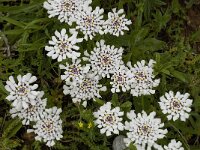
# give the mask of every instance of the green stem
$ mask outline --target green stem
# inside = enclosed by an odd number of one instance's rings
[[[172,124],[170,122],[169,125],[171,125],[179,134],[183,140],[184,144],[185,145],[187,150],[190,150],[190,146],[188,145],[187,141],[180,131]]]
[[[4,118],[1,125],[0,130],[2,133],[3,128],[7,115],[7,113],[5,113]]]
[[[142,105],[142,110],[144,110],[144,97],[142,95],[141,99],[142,98],[141,102],[142,101],[141,103]]]

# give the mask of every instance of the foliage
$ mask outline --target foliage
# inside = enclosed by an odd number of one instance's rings
[[[94,7],[98,5],[105,9],[105,13],[116,7],[125,9],[127,17],[131,19],[133,23],[130,27],[130,30],[124,36],[118,37],[114,37],[110,35],[96,36],[93,41],[84,42],[80,47],[82,54],[85,49],[90,50],[94,47],[96,40],[105,39],[106,43],[125,48],[125,52],[122,59],[126,62],[130,61],[133,63],[143,59],[147,60],[152,59],[156,60],[155,74],[162,79],[155,95],[138,97],[132,97],[129,93],[110,94],[111,92],[101,93],[103,99],[98,99],[94,102],[89,103],[87,109],[81,106],[73,104],[69,96],[64,96],[62,87],[63,83],[60,78],[61,71],[58,66],[58,62],[46,56],[44,48],[56,29],[60,31],[63,27],[69,29],[68,25],[61,23],[55,18],[48,18],[46,10],[42,8],[43,0],[18,1],[6,0],[0,2],[0,23],[1,28],[0,37],[0,120],[0,149],[20,149],[24,150],[33,149],[37,150],[44,149],[48,149],[44,144],[34,141],[34,135],[27,134],[25,128],[18,119],[11,119],[8,112],[10,108],[9,102],[5,100],[7,94],[4,88],[4,84],[10,75],[15,76],[29,72],[38,77],[37,81],[40,86],[40,90],[45,91],[45,95],[48,99],[48,107],[56,106],[63,109],[61,117],[63,121],[64,138],[55,145],[52,149],[64,150],[65,149],[75,150],[79,149],[84,150],[104,150],[111,149],[114,137],[108,137],[100,134],[98,129],[94,127],[92,112],[106,101],[110,101],[116,106],[120,106],[123,111],[127,112],[131,109],[135,109],[137,113],[144,109],[147,112],[156,111],[158,117],[162,118],[169,132],[167,137],[159,141],[160,144],[166,144],[171,138],[175,138],[181,141],[186,150],[196,150],[200,149],[199,137],[200,137],[200,63],[200,51],[199,47],[200,39],[200,30],[191,26],[188,22],[194,22],[187,15],[189,11],[195,7],[200,6],[199,3],[193,0],[184,1],[172,0],[111,0],[107,1],[103,0],[93,0],[92,4]],[[175,121],[177,122],[167,121],[158,106],[159,97],[169,90],[191,93],[191,97],[194,101],[190,118],[185,122]],[[129,149],[136,149],[132,147]]]

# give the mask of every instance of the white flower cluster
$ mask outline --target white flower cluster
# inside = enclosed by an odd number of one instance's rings
[[[160,100],[159,104],[161,109],[164,114],[167,114],[168,121],[169,120],[173,119],[173,121],[177,120],[179,117],[181,121],[185,121],[189,118],[189,114],[188,114],[191,110],[192,100],[187,98],[190,96],[188,93],[182,94],[179,92],[178,91],[175,95],[173,91],[169,91],[168,93],[165,93],[165,95],[161,97],[160,96]]]
[[[76,29],[81,31],[84,35],[84,39],[86,40],[90,39],[91,40],[97,34],[104,34],[108,33],[112,34],[116,36],[122,35],[124,34],[124,30],[128,30],[130,29],[126,26],[132,24],[131,20],[126,19],[125,16],[123,8],[117,11],[115,7],[111,12],[108,13],[108,19],[104,20],[103,16],[104,10],[103,8],[97,7],[93,10],[91,6],[90,5],[92,1],[90,0],[48,0],[46,1],[45,1],[43,6],[46,10],[47,8],[47,13],[49,14],[49,18],[57,16],[60,21],[61,22],[65,22],[69,25],[71,26],[74,21],[76,24]]]
[[[131,79],[133,79],[130,71],[126,66],[122,65],[117,69],[119,70],[115,70],[114,74],[112,75],[110,85],[111,83],[112,87],[111,91],[112,93],[119,92],[121,91],[120,88],[120,86],[123,92],[125,92],[129,90],[133,80]]]
[[[24,108],[19,110],[18,111],[15,107],[10,110],[10,113],[12,117],[13,118],[17,116],[21,119],[23,120],[22,123],[24,125],[29,125],[31,121],[34,122],[38,121],[39,119],[40,121],[40,114],[42,114],[45,109],[47,101],[47,99],[40,99],[43,97],[44,93],[42,90],[38,95],[34,100],[35,100],[35,105],[33,105],[30,103],[28,104],[28,108],[24,109]]]
[[[65,82],[73,81],[71,82],[76,81],[80,81],[78,80],[83,79],[84,75],[84,74],[88,72],[90,68],[88,65],[83,67],[82,67],[80,63],[81,63],[81,60],[79,59],[75,60],[72,60],[72,64],[66,63],[66,66],[65,66],[61,64],[59,65],[60,69],[61,69],[65,70],[64,75],[61,75],[61,79],[67,81]]]
[[[36,96],[40,93],[38,91],[34,91],[38,88],[38,85],[33,83],[38,79],[34,76],[33,76],[29,73],[27,73],[27,74],[23,76],[19,75],[17,77],[18,82],[16,83],[13,76],[10,76],[8,81],[6,81],[6,84],[5,89],[9,92],[9,96],[6,97],[6,99],[12,102],[12,106],[18,110],[25,109],[27,109],[29,105],[29,104],[34,105],[36,104],[35,100]],[[31,85],[32,83],[33,85]]]
[[[124,112],[121,112],[119,107],[115,107],[114,109],[111,109],[111,104],[112,103],[108,102],[107,103],[100,107],[98,111],[93,113],[95,118],[98,118],[94,121],[98,126],[96,127],[100,128],[100,133],[102,134],[106,133],[106,136],[110,136],[112,133],[117,134],[119,134],[119,131],[123,131],[124,129],[124,125],[121,123],[122,119],[121,117],[124,115]]]
[[[177,143],[175,139],[172,139],[170,143],[166,146],[165,144],[164,149],[165,150],[184,150],[184,147],[183,149],[182,144],[179,140]]]
[[[103,105],[95,112],[93,114],[96,120],[94,120],[95,125],[100,129],[100,133],[102,134],[106,134],[106,136],[110,136],[115,134],[119,134],[120,131],[122,131],[126,130],[127,137],[123,139],[125,144],[126,144],[127,148],[131,143],[135,145],[138,150],[149,150],[153,149],[158,150],[184,150],[180,141],[176,142],[175,138],[167,145],[162,146],[162,145],[157,144],[157,140],[164,138],[168,132],[167,129],[164,129],[164,123],[162,123],[160,118],[155,118],[156,114],[155,112],[151,112],[149,115],[144,111],[141,113],[136,114],[134,110],[132,110],[126,114],[129,121],[125,121],[125,124],[123,123],[124,113],[123,111],[120,111],[120,107],[118,107],[112,108],[112,102],[108,102]]]
[[[59,140],[63,137],[62,134],[63,133],[62,126],[62,121],[59,116],[62,111],[61,109],[57,109],[57,107],[52,107],[54,108],[46,109],[40,116],[40,121],[39,119],[33,127],[33,129],[29,129],[28,132],[34,132],[36,135],[35,139],[39,141],[43,141],[47,143],[45,144],[50,147],[54,145],[55,145],[55,140]]]
[[[154,87],[158,86],[160,81],[159,79],[154,80],[153,68],[154,60],[150,60],[147,66],[145,66],[145,61],[143,60],[134,65],[134,67],[131,66],[130,62],[127,63],[128,67],[125,66],[123,60],[122,61],[123,48],[115,48],[114,46],[106,45],[104,40],[96,41],[96,47],[89,54],[86,50],[84,53],[83,61],[87,61],[87,65],[81,66],[81,59],[74,60],[73,58],[71,63],[66,63],[66,66],[61,64],[59,68],[64,70],[64,75],[61,75],[61,79],[65,81],[66,84],[63,86],[65,95],[71,95],[72,99],[74,103],[84,101],[83,105],[86,106],[88,100],[102,97],[99,94],[100,91],[105,91],[106,87],[99,84],[99,80],[106,77],[111,79],[110,83],[112,87],[111,90],[112,93],[119,92],[123,91],[124,92],[131,90],[133,96],[149,95],[155,93]]]
[[[65,95],[70,94],[72,98],[72,101],[75,103],[83,101],[83,106],[86,107],[87,103],[87,101],[92,99],[95,100],[95,98],[101,98],[100,94],[98,93],[101,91],[105,91],[108,89],[100,84],[99,83],[99,76],[98,76],[95,74],[89,72],[85,74],[83,74],[83,78],[77,81],[71,82],[66,82],[66,83],[63,87],[64,91],[63,91]]]
[[[49,40],[49,45],[52,45],[50,46],[45,46],[45,50],[48,51],[47,56],[52,57],[52,59],[57,59],[58,61],[59,62],[67,58],[78,59],[76,58],[80,57],[80,53],[79,52],[75,52],[79,50],[79,47],[75,44],[82,42],[83,39],[81,38],[77,38],[77,32],[71,32],[72,36],[70,38],[66,33],[66,29],[62,29],[60,33],[57,31],[55,31],[55,36],[52,36],[52,40],[50,42]]]
[[[78,16],[76,29],[79,29],[84,35],[84,39],[87,40],[88,40],[88,36],[90,40],[92,40],[94,36],[98,33],[102,35],[103,34],[104,34],[102,25],[103,25],[104,22],[103,17],[104,9],[97,7],[93,11],[91,7],[89,7],[81,13],[76,16]]]
[[[131,94],[134,96],[148,95],[156,93],[155,92],[155,90],[151,89],[158,86],[160,82],[160,79],[157,79],[153,80],[155,76],[154,77],[153,70],[153,66],[156,62],[155,61],[151,59],[148,64],[148,65],[145,66],[145,60],[142,60],[140,63],[139,60],[136,64],[135,63],[133,68],[130,61],[127,64],[129,67],[132,73],[133,77],[133,82],[131,84]]]
[[[157,118],[155,118],[156,113],[155,112],[151,112],[148,116],[146,113],[147,112],[142,111],[142,113],[135,114],[134,110],[133,110],[128,113],[127,114],[128,119],[130,119],[130,122],[125,121],[125,129],[129,131],[127,133],[127,138],[124,139],[124,141],[127,145],[127,146],[132,142],[136,144],[137,145],[139,145],[145,149],[145,147],[153,147],[157,149],[160,147],[156,142],[158,139],[162,139],[168,131],[166,130],[168,129],[161,129],[164,127],[164,123],[161,123],[161,119]]]
[[[68,23],[70,26],[74,21],[77,26],[73,29],[69,29],[69,31],[72,35],[70,38],[66,32],[66,29],[62,29],[60,33],[56,30],[55,34],[49,42],[50,46],[46,46],[44,50],[48,51],[47,55],[59,61],[59,62],[68,58],[72,59],[72,64],[67,62],[67,66],[60,65],[60,69],[65,69],[65,74],[60,77],[67,82],[64,88],[64,94],[70,94],[74,102],[78,102],[83,101],[97,97],[100,97],[99,91],[104,91],[105,87],[101,85],[98,85],[99,80],[103,77],[111,78],[112,89],[111,90],[113,93],[122,91],[125,92],[131,89],[131,95],[136,96],[147,95],[155,93],[154,87],[158,86],[160,79],[154,80],[153,69],[153,65],[156,61],[151,60],[147,66],[145,66],[145,61],[143,60],[132,67],[130,62],[127,64],[129,68],[124,65],[122,58],[123,48],[115,48],[115,46],[105,45],[105,41],[103,40],[96,42],[96,47],[89,53],[85,50],[83,60],[89,62],[88,65],[81,67],[81,60],[77,60],[81,53],[77,52],[80,48],[75,44],[82,42],[83,38],[77,38],[78,32],[75,30],[80,30],[84,34],[84,39],[92,39],[98,33],[103,34],[109,33],[118,36],[124,34],[124,30],[129,30],[127,26],[131,24],[131,21],[125,18],[124,9],[117,10],[115,7],[111,12],[108,13],[108,19],[105,21],[103,17],[104,9],[97,6],[94,11],[90,5],[92,1],[90,0],[49,0],[44,2],[44,6],[48,11],[49,17],[58,16],[59,21]],[[91,69],[88,69],[89,65]],[[94,79],[88,79],[92,77]]]
[[[66,63],[66,66],[61,64],[59,68],[64,70],[64,75],[61,75],[61,79],[65,81],[65,85],[63,86],[65,95],[70,95],[74,103],[83,101],[83,105],[86,106],[88,100],[102,97],[99,94],[100,91],[105,91],[106,87],[99,84],[99,80],[106,77],[111,79],[110,85],[112,85],[111,92],[113,93],[122,91],[125,92],[131,90],[132,95],[135,96],[147,95],[155,93],[154,87],[158,86],[160,80],[158,79],[154,80],[153,69],[153,65],[156,61],[150,60],[147,66],[145,66],[145,61],[143,60],[132,67],[129,61],[128,67],[125,66],[123,60],[122,61],[123,48],[115,48],[114,46],[106,45],[104,40],[96,41],[96,46],[90,54],[85,50],[83,60],[88,62],[85,66],[81,66],[81,59],[74,60],[73,58],[71,63]]]
[[[112,45],[113,46],[107,45],[105,45],[105,41],[103,40],[98,41],[100,42],[96,42],[96,46],[90,54],[86,51],[84,53],[85,57],[82,58],[86,61],[89,61],[91,65],[91,70],[104,78],[105,77],[110,78],[110,74],[113,74],[119,67],[119,66],[123,64],[122,60],[123,48],[116,48]]]
[[[33,126],[35,130],[27,130],[29,131],[33,131],[36,135],[35,139],[41,141],[42,138],[48,147],[52,146],[55,144],[55,140],[60,140],[61,137],[62,139],[62,122],[59,115],[62,111],[62,110],[55,107],[51,109],[46,109],[47,99],[42,99],[44,92],[42,91],[34,91],[36,90],[38,86],[37,84],[33,84],[37,79],[36,77],[31,75],[31,73],[27,73],[27,74],[23,76],[19,75],[17,77],[18,83],[16,83],[13,76],[10,76],[8,81],[6,83],[5,88],[9,93],[9,95],[5,98],[10,101],[11,101],[12,109],[11,107],[10,113],[12,118],[17,117],[18,117],[22,120],[22,124],[25,125],[31,125],[33,123],[37,124]],[[53,120],[54,122],[53,123],[48,120]],[[41,122],[45,123],[43,124],[43,126]]]
[[[82,11],[88,8],[90,3],[93,2],[90,0],[47,0],[49,1],[45,1],[43,7],[48,10],[47,13],[49,14],[49,18],[57,16],[60,21],[61,22],[65,22],[69,24],[70,25],[72,25],[73,22],[76,22],[77,18],[77,15],[82,13]]]
[[[108,13],[108,20],[105,21],[104,24],[103,28],[106,30],[104,30],[105,34],[108,33],[118,36],[120,35],[124,35],[124,31],[122,30],[129,30],[127,26],[127,25],[131,25],[132,21],[125,18],[124,10],[122,9],[121,9],[117,11],[115,7],[111,12]]]
[[[125,92],[131,89],[131,93],[133,96],[137,96],[154,94],[155,93],[155,89],[154,91],[153,88],[158,86],[160,82],[160,79],[156,79],[154,80],[155,77],[153,73],[153,64],[157,63],[153,60],[150,60],[147,66],[145,66],[145,60],[140,61],[142,62],[137,62],[133,68],[130,62],[127,63],[128,69],[126,66],[122,65],[117,70],[116,69],[114,74],[111,78],[112,82],[111,81],[112,87],[111,91],[114,93],[116,92],[120,92],[119,86],[120,87],[121,87],[123,92]]]
[[[117,48],[113,45],[106,45],[104,40],[97,41],[92,51],[85,50],[84,54],[80,54],[83,50],[79,48],[78,43],[83,42],[83,39],[87,40],[91,40],[98,34],[102,35],[108,33],[117,36],[124,35],[124,32],[129,30],[128,25],[131,25],[131,21],[125,18],[124,9],[117,10],[115,7],[112,12],[108,12],[108,17],[106,21],[104,18],[104,9],[99,7],[93,8],[89,5],[93,2],[90,0],[47,0],[44,4],[44,8],[46,8],[50,18],[57,16],[60,22],[64,22],[71,26],[73,22],[76,24],[74,28],[69,29],[69,35],[64,28],[60,32],[56,31],[45,50],[49,52],[46,54],[59,62],[67,59],[66,65],[60,64],[60,69],[64,70],[64,74],[61,75],[61,79],[65,82],[63,93],[66,95],[70,95],[74,103],[81,103],[86,107],[88,101],[92,99],[101,98],[100,92],[108,89],[99,82],[104,77],[110,79],[111,89],[111,93],[122,92],[129,92],[134,96],[138,97],[144,95],[148,95],[155,94],[155,88],[160,84],[160,79],[155,79],[154,70],[155,61],[150,59],[148,63],[143,60],[137,62],[133,66],[129,61],[126,66],[122,60],[123,48]],[[167,130],[163,129],[164,125],[159,118],[155,118],[156,113],[152,111],[149,115],[144,111],[137,114],[133,110],[126,114],[129,121],[125,121],[125,125],[122,123],[124,112],[120,111],[119,106],[112,109],[110,101],[100,107],[98,111],[93,113],[94,117],[96,118],[95,123],[100,130],[100,133],[109,136],[113,134],[119,134],[120,131],[127,130],[127,136],[124,140],[127,146],[131,143],[135,144],[139,150],[151,150],[151,148],[162,150],[173,150],[178,149],[182,150],[181,143],[174,140],[167,146],[163,147],[157,144],[157,140],[161,139],[167,134]],[[60,110],[53,108],[46,111],[41,117],[42,119],[36,123],[33,130],[37,135],[36,139],[46,141],[48,146],[54,145],[54,139],[59,140],[62,136],[62,122],[58,116],[60,114]],[[178,92],[175,94],[171,91],[160,98],[160,107],[169,120],[173,119],[174,121],[178,119],[185,121],[189,116],[191,110],[192,100],[188,99],[189,95],[187,93],[183,95]],[[11,92],[11,96],[6,98],[12,101],[24,94],[28,98],[33,99],[38,98],[37,93],[33,91],[38,87],[29,85],[35,81],[34,78],[29,82],[18,89],[13,85],[15,83],[11,77],[6,89]],[[19,108],[24,107],[29,108],[24,99]],[[21,111],[12,110],[14,116],[21,114]],[[78,38],[78,31],[82,32],[83,38]],[[31,120],[35,120],[36,117],[30,115]],[[13,106],[17,105],[18,101],[14,101]],[[24,119],[24,123],[29,122]],[[16,95],[16,90],[19,94]],[[82,55],[82,59],[79,57]]]

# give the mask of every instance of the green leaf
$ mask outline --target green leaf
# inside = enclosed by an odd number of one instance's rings
[[[190,149],[193,150],[199,150],[200,147],[198,146],[190,146]]]
[[[93,114],[91,110],[83,110],[81,113],[81,117],[86,120],[89,121],[93,118]]]
[[[193,33],[190,38],[190,41],[193,42],[200,42],[200,29],[199,29]]]
[[[149,32],[149,28],[142,28],[142,29],[134,31],[131,33],[130,42],[132,46],[134,46],[139,42],[145,38],[147,36]]]
[[[155,6],[156,8],[158,5],[158,7],[166,4],[166,3],[160,0],[144,0],[144,17],[147,19],[151,18],[150,17],[151,12],[154,8],[155,10]]]
[[[186,8],[191,8],[193,5],[198,4],[199,0],[190,0],[185,2],[186,4]]]
[[[5,87],[1,80],[0,81],[0,91],[1,91],[7,94],[9,93],[5,88]]]
[[[3,32],[4,34],[9,35],[13,35],[22,34],[24,31],[24,29],[15,29],[13,30],[7,30]]]
[[[111,45],[115,45],[117,47],[125,46],[129,46],[130,43],[129,42],[130,36],[129,35],[125,35],[118,37],[114,37],[111,35],[106,35],[104,39],[105,39],[106,43],[107,44]]]
[[[4,149],[5,147],[7,148],[2,150],[12,149],[17,148],[15,147],[21,146],[20,141],[21,140],[15,139],[16,140],[6,138],[6,139],[3,140],[2,145],[3,143],[3,147]],[[0,147],[1,149],[1,145]]]
[[[116,107],[119,106],[118,95],[119,94],[115,93],[112,95],[112,98],[111,103],[114,104],[112,105]]]
[[[54,144],[54,149],[62,150],[71,149],[65,145],[61,145],[63,144],[59,142],[56,142],[55,146]]]
[[[16,134],[17,132],[22,126],[21,120],[17,119],[12,119],[14,120],[10,120],[10,121],[6,123],[2,137],[5,138],[10,138]]]
[[[188,75],[182,72],[176,70],[172,70],[171,68],[170,72],[174,77],[186,83],[188,83],[189,82]]]
[[[129,149],[132,150],[137,150],[136,146],[131,143],[130,142]]]
[[[97,98],[95,98],[95,102],[102,106],[102,104],[103,106],[105,102],[104,101]]]
[[[27,24],[26,28],[30,27],[35,24],[43,22],[42,23],[46,22],[44,21],[49,21],[49,19],[47,18],[39,18],[41,19],[36,19],[28,23]]]
[[[166,27],[167,23],[170,19],[171,18],[171,14],[167,11],[166,10],[165,14],[162,14],[160,10],[157,10],[159,11],[155,11],[157,12],[153,15],[155,19],[154,18],[155,23],[155,27],[157,32],[160,32],[163,27]]]
[[[30,5],[15,6],[0,6],[0,12],[9,12],[11,14],[15,14],[19,13],[26,12],[32,13],[33,11],[33,9],[41,7],[40,4],[43,3],[44,0],[35,0],[35,2],[33,3],[28,4]]]
[[[181,6],[178,0],[173,0],[172,3],[172,9],[173,13],[178,13],[181,8]]]
[[[9,23],[17,26],[23,28],[25,27],[25,24],[20,21],[18,21],[8,17],[1,17],[1,19],[8,22]]]
[[[159,53],[154,54],[156,55],[156,64],[159,64],[161,59],[161,57]]]
[[[34,141],[32,145],[34,146],[34,150],[41,150],[41,143],[38,141]]]
[[[137,48],[145,51],[149,50],[150,51],[154,51],[162,49],[166,44],[164,41],[161,41],[154,38],[148,38],[146,39],[140,43],[137,47]]]
[[[163,69],[162,68],[161,72],[167,75],[171,75],[169,70]]]
[[[129,101],[127,101],[125,102],[119,107],[126,111],[130,111],[131,107],[132,107],[132,103]]]

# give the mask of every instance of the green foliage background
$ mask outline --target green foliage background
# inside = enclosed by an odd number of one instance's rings
[[[59,22],[56,17],[49,19],[46,10],[42,8],[43,0],[0,0],[0,69],[0,150],[32,150],[42,150],[49,149],[44,144],[34,141],[34,135],[25,133],[28,126],[22,126],[21,121],[17,119],[11,119],[9,112],[10,104],[5,98],[7,94],[4,88],[5,82],[11,74],[15,76],[29,72],[38,77],[39,89],[44,91],[45,95],[48,99],[48,107],[56,106],[62,108],[63,112],[61,117],[63,121],[64,138],[55,145],[52,149],[59,150],[89,150],[107,150],[111,149],[114,136],[108,137],[100,134],[98,129],[94,127],[92,112],[98,108],[104,101],[112,101],[114,105],[120,106],[122,110],[126,112],[133,108],[138,112],[144,110],[149,113],[152,111],[157,111],[157,117],[161,118],[169,132],[165,138],[159,141],[160,144],[167,144],[173,138],[181,141],[186,150],[200,150],[200,68],[200,4],[198,0],[105,0],[93,0],[92,7],[100,6],[105,9],[105,15],[113,8],[124,8],[126,12],[127,18],[131,19],[133,23],[130,27],[130,31],[123,36],[117,37],[109,35],[97,36],[91,41],[85,42],[79,45],[82,53],[86,49],[90,51],[95,46],[95,42],[101,39],[105,39],[106,43],[125,48],[123,59],[125,62],[130,61],[134,63],[143,59],[147,60],[152,59],[156,60],[155,73],[157,77],[162,79],[155,95],[134,98],[128,93],[111,94],[109,91],[101,94],[103,99],[88,103],[87,109],[77,105],[73,104],[69,96],[64,96],[62,92],[63,83],[60,78],[61,71],[58,67],[59,63],[46,56],[44,47],[53,34],[55,30],[59,31],[63,28],[69,29],[69,25]],[[194,100],[190,117],[186,122],[176,121],[177,122],[168,121],[159,108],[158,103],[159,97],[169,90],[178,91],[183,93],[188,92]],[[108,85],[109,90],[109,80],[103,80],[102,83]],[[81,121],[83,123],[83,127],[78,126]]]

